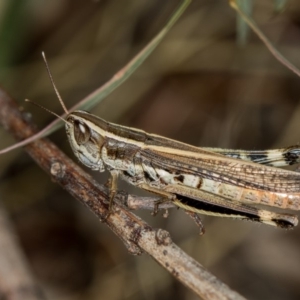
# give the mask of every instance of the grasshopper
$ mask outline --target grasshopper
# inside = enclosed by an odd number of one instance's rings
[[[158,201],[157,206],[166,200],[189,212],[215,216],[235,218],[254,221],[283,228],[291,228],[297,225],[298,221],[297,216],[289,214],[278,213],[255,207],[256,204],[284,209],[300,210],[300,173],[274,167],[289,165],[299,162],[300,152],[299,145],[280,149],[261,151],[247,151],[212,148],[200,148],[137,129],[110,123],[90,113],[78,110],[69,113],[63,102],[55,85],[44,54],[43,56],[53,87],[66,114],[65,125],[66,131],[72,150],[81,163],[95,171],[103,172],[106,168],[111,174],[110,187],[110,202],[112,202],[117,189],[117,182],[118,176],[131,184],[160,196],[164,200]]]

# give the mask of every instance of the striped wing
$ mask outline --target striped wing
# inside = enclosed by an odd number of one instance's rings
[[[165,170],[172,174],[188,174],[241,187],[252,189],[282,193],[300,193],[300,173],[257,164],[240,160],[234,159],[217,154],[207,152],[205,153],[198,153],[182,150],[173,150],[169,148],[154,146],[148,146],[140,151],[141,159],[155,169],[160,169]]]

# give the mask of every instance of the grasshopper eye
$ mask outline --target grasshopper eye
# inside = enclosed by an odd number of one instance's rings
[[[79,145],[85,144],[89,139],[91,135],[89,127],[87,125],[76,120],[75,122],[74,120],[74,136],[77,143]]]

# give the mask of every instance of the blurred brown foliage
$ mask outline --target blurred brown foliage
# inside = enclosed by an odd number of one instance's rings
[[[251,149],[265,149],[291,145],[299,142],[300,103],[299,78],[277,62],[257,37],[252,33],[244,47],[236,44],[236,16],[225,1],[203,0],[194,1],[160,46],[133,76],[95,109],[94,113],[110,121],[139,128],[199,146]],[[58,113],[62,111],[51,87],[40,53],[45,51],[57,85],[68,107],[72,105],[103,84],[143,47],[164,25],[180,1],[60,0],[2,0],[0,4],[0,84],[18,101],[41,128],[54,117],[23,102],[26,97]],[[188,299],[196,297],[147,256],[131,257],[120,241],[88,211],[52,182],[21,149],[0,157],[0,197],[14,222],[24,249],[37,279],[50,299]],[[252,299],[300,299],[300,256],[299,227],[292,231],[285,231],[253,223],[209,217],[205,217],[206,235],[198,237],[197,229],[183,212],[174,210],[166,220],[161,216],[152,217],[149,212],[139,212],[151,225],[169,230],[174,241],[215,275],[241,294]],[[274,14],[272,1],[255,1],[253,16],[261,28],[283,54],[299,67],[300,1],[289,1],[284,12]],[[72,157],[64,129],[50,137]],[[1,128],[1,149],[15,142]],[[120,182],[120,188],[133,193],[142,192]],[[92,173],[102,182],[107,181],[107,174]]]

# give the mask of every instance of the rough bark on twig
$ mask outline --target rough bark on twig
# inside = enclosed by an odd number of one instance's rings
[[[242,296],[231,290],[173,243],[168,232],[160,229],[158,230],[153,229],[141,219],[130,212],[118,202],[125,196],[121,193],[117,193],[116,198],[117,202],[114,206],[114,212],[104,221],[111,229],[124,243],[130,252],[136,255],[145,252],[152,256],[157,262],[171,273],[176,278],[204,299],[244,299]],[[84,204],[102,220],[107,215],[108,201],[108,191],[106,187],[98,183],[89,175],[81,169],[52,143],[46,139],[41,139],[25,147],[26,151],[36,162],[40,166],[50,175],[53,180],[59,184],[79,201]],[[7,94],[0,90],[0,120],[4,127],[9,131],[19,140],[24,139],[35,133],[34,127],[23,117],[17,106],[10,98]]]

